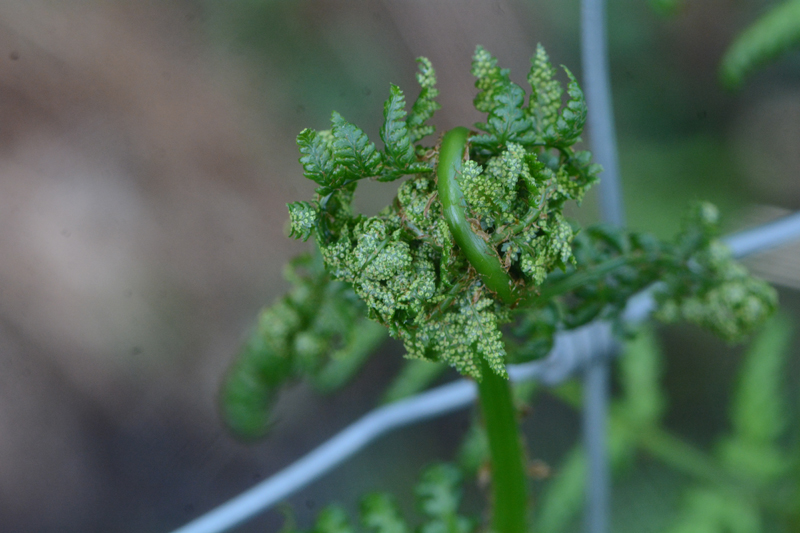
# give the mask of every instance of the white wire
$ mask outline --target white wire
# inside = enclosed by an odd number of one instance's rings
[[[232,528],[282,500],[353,455],[378,437],[396,428],[448,413],[472,405],[477,394],[474,382],[463,378],[453,382],[373,410],[291,465],[211,511],[178,529],[172,533],[221,533]],[[603,349],[613,343],[610,323],[596,322],[556,336],[554,348],[546,359],[508,367],[509,377],[514,382],[536,379],[547,385],[561,383],[584,364],[587,355],[591,357],[592,349]]]
[[[795,238],[800,237],[800,211],[754,228],[740,232],[722,239],[731,250],[734,256],[738,258],[768,250],[782,245]]]
[[[216,533],[226,531],[283,499],[354,454],[376,438],[393,429],[447,413],[471,404],[477,395],[474,382],[462,379],[386,406],[375,409],[288,467],[206,514],[178,529],[173,533]]]
[[[249,519],[290,495],[356,453],[378,437],[394,429],[451,412],[470,405],[476,397],[476,389],[473,382],[462,379],[373,410],[291,465],[202,516],[175,530],[171,533],[222,533]],[[614,336],[609,322],[597,321],[577,329],[557,335],[553,349],[545,359],[508,367],[509,375],[512,381],[537,380],[546,385],[553,385],[563,382],[588,363],[613,353]],[[724,239],[737,257],[759,252],[800,238],[800,212]],[[630,299],[623,315],[624,320],[634,322],[645,321],[654,307],[650,289],[638,294]]]

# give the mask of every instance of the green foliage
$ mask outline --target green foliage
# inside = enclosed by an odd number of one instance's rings
[[[304,239],[314,233],[328,269],[334,277],[351,284],[358,295],[367,303],[370,317],[387,326],[391,335],[403,341],[409,357],[446,362],[468,376],[480,377],[480,359],[487,360],[494,371],[504,376],[505,352],[499,327],[509,320],[508,309],[474,276],[442,218],[443,205],[437,195],[428,153],[422,148],[412,149],[409,124],[416,129],[432,112],[434,74],[428,60],[422,60],[419,80],[423,90],[407,120],[402,90],[392,85],[384,110],[384,125],[380,133],[385,145],[380,159],[362,132],[335,113],[332,135],[304,131],[298,139],[306,176],[322,185],[313,202],[291,204],[292,235]],[[541,284],[552,269],[565,267],[572,260],[571,243],[574,231],[560,213],[566,200],[578,200],[595,180],[599,167],[590,163],[588,152],[574,152],[570,145],[578,140],[586,113],[580,90],[569,72],[569,100],[562,112],[552,99],[554,87],[560,87],[541,47],[531,74],[541,93],[525,108],[522,89],[508,81],[508,75],[486,51],[478,47],[473,65],[481,91],[475,105],[489,112],[484,135],[471,137],[472,158],[460,178],[478,231],[485,236],[503,262],[505,270],[521,278],[518,283]],[[349,206],[350,185],[363,178],[391,179],[413,173],[417,177],[400,185],[396,202],[374,217],[354,216]],[[539,136],[533,128],[533,115],[544,133]]]
[[[546,130],[557,121],[563,90],[560,83],[555,79],[556,71],[550,63],[549,58],[543,46],[538,43],[535,55],[531,58],[531,69],[527,78],[532,90],[528,112],[535,124],[537,134],[542,137]]]
[[[794,479],[792,484],[789,456],[781,441],[790,418],[785,403],[785,367],[789,353],[791,330],[786,317],[778,317],[769,322],[751,345],[740,368],[738,381],[731,404],[732,433],[720,441],[715,454],[720,472],[726,471],[730,477],[723,483],[697,483],[685,492],[682,510],[668,533],[700,532],[717,533],[759,533],[766,530],[764,518],[767,512],[784,524],[797,519],[797,508],[775,496],[788,489],[797,492],[800,488]]]
[[[476,530],[477,521],[459,514],[458,510],[462,495],[462,478],[458,470],[450,464],[435,464],[425,469],[415,490],[416,500],[424,521],[414,531],[421,533],[470,533]],[[354,528],[346,513],[341,507],[334,505],[328,506],[320,512],[313,527],[304,533],[355,533],[361,531],[372,533],[410,533],[413,529],[401,514],[393,497],[384,493],[373,493],[364,497],[361,502],[359,516],[363,530]],[[300,533],[292,523],[287,523],[281,533]]]
[[[731,418],[733,433],[721,443],[719,452],[726,468],[740,476],[744,476],[755,482],[763,483],[775,480],[786,474],[790,465],[788,458],[779,445],[779,440],[785,432],[789,418],[784,392],[785,370],[791,337],[791,327],[786,317],[778,317],[769,322],[750,347],[743,362],[731,407]]]
[[[441,108],[441,105],[435,100],[439,93],[438,89],[435,88],[436,80],[436,75],[431,63],[427,58],[422,57],[417,59],[419,66],[419,71],[417,74],[417,79],[422,91],[413,105],[407,121],[411,143],[416,143],[424,137],[433,133],[435,129],[433,125],[427,125],[426,122],[431,119],[435,111]]]
[[[750,276],[746,269],[733,259],[728,248],[713,239],[716,229],[718,215],[716,209],[709,204],[699,204],[692,209],[678,238],[678,253],[684,253],[688,249],[699,247],[698,251],[691,254],[692,268],[673,271],[664,277],[666,288],[657,295],[660,305],[657,317],[668,322],[680,319],[696,323],[710,330],[722,338],[731,342],[739,341],[774,312],[777,306],[777,295],[774,289],[762,280]]]
[[[685,497],[684,509],[673,526],[668,529],[666,533],[758,533],[762,531],[761,520],[757,509],[750,503],[741,499],[727,495],[723,492],[704,489],[693,489],[688,491]]]
[[[667,400],[660,384],[662,372],[663,355],[652,328],[642,327],[633,338],[626,341],[619,363],[619,381],[622,391],[621,401],[615,406],[616,414],[628,421],[633,425],[640,428],[654,427],[660,424],[667,405]]]
[[[361,506],[361,519],[364,526],[375,533],[407,533],[410,529],[400,515],[399,511],[395,503],[391,497],[385,494],[373,494],[363,498]]]
[[[565,68],[569,81],[567,93],[569,98],[560,115],[562,89],[560,83],[555,80],[555,72],[543,47],[538,45],[528,77],[532,90],[529,107],[524,107],[525,91],[518,85],[510,81],[508,69],[502,69],[497,66],[497,60],[481,47],[477,47],[472,66],[472,73],[477,77],[476,86],[479,90],[474,102],[476,109],[489,113],[487,122],[474,125],[487,133],[473,137],[471,143],[475,148],[497,155],[510,143],[518,143],[524,146],[545,145],[562,148],[567,148],[579,141],[586,119],[586,106],[582,91],[571,72]]]
[[[333,137],[332,148],[334,160],[340,165],[336,172],[343,177],[345,183],[366,177],[376,176],[381,158],[375,147],[374,143],[370,142],[365,133],[358,127],[348,122],[338,113],[334,111],[332,115],[332,133]],[[328,185],[333,187],[333,183]]]
[[[309,533],[355,533],[355,530],[349,525],[349,521],[346,512],[340,507],[331,505],[321,511],[314,527]]]
[[[773,7],[747,28],[738,36],[725,53],[720,66],[720,75],[723,83],[730,88],[738,88],[752,72],[777,58],[800,43],[800,0],[786,0]]]
[[[349,379],[386,336],[385,329],[364,318],[364,306],[354,295],[351,288],[341,282],[332,281],[323,268],[319,257],[306,254],[294,259],[288,266],[285,274],[292,287],[286,296],[261,311],[256,326],[231,367],[222,391],[221,402],[224,419],[237,435],[247,438],[262,436],[270,426],[270,408],[281,385],[291,379],[304,375],[312,375],[312,380],[321,390],[330,390],[341,385]]]
[[[462,495],[460,484],[461,480],[461,475],[455,467],[444,464],[439,464],[427,469],[423,474],[421,481],[415,491],[421,511],[427,517],[427,522],[419,528],[420,533],[469,533],[475,529],[475,522],[459,514],[458,509]]]
[[[434,70],[428,60],[419,59],[421,92],[408,115],[404,93],[392,84],[384,109],[380,151],[362,130],[334,111],[330,131],[303,130],[297,139],[304,175],[319,185],[312,200],[288,204],[293,237],[303,240],[313,237],[320,255],[298,259],[289,271],[293,290],[265,312],[232,369],[222,396],[229,424],[242,435],[259,435],[269,424],[268,409],[281,383],[305,375],[325,390],[342,384],[387,333],[403,342],[409,362],[388,396],[400,398],[426,386],[442,371],[443,363],[480,382],[479,393],[488,429],[475,428],[463,449],[462,461],[469,470],[480,470],[487,454],[491,455],[496,529],[520,529],[525,521],[526,491],[513,404],[508,391],[506,364],[540,358],[550,350],[555,334],[597,319],[617,320],[632,295],[658,282],[659,318],[691,320],[728,340],[739,340],[757,328],[776,308],[775,290],[749,275],[717,240],[717,213],[711,204],[694,205],[675,240],[665,242],[651,235],[597,225],[582,230],[563,216],[566,202],[580,202],[600,171],[588,152],[576,149],[586,120],[586,103],[577,81],[568,69],[566,94],[542,46],[538,46],[529,75],[530,95],[513,82],[490,53],[478,46],[472,64],[478,91],[474,107],[488,115],[477,133],[455,127],[433,148],[418,143],[434,129],[426,123],[437,108]],[[734,433],[721,447],[721,467],[659,428],[666,403],[659,387],[659,351],[651,333],[628,345],[620,376],[621,395],[612,408],[610,450],[616,469],[630,464],[638,447],[660,455],[707,482],[730,478],[732,470],[741,470],[749,482],[767,483],[784,475],[786,462],[775,444],[780,433],[781,403],[761,388],[778,377],[781,359],[760,356],[742,386],[734,418]],[[456,512],[461,498],[458,470],[440,465],[426,471],[416,493],[425,521],[416,531],[422,533],[467,533],[477,525]],[[585,459],[575,450],[543,500],[540,522],[543,531],[560,531],[581,504]],[[361,503],[361,525],[378,533],[411,532],[389,495],[371,495]],[[404,177],[393,202],[373,217],[355,213],[351,203],[359,180],[392,181]],[[693,517],[703,500],[718,518],[740,498],[702,486],[689,497],[688,517]],[[355,532],[341,509],[333,507],[321,512],[313,533]],[[736,524],[709,518],[708,524],[750,532],[750,510],[742,504]],[[757,402],[769,413],[762,421],[746,407]]]
[[[579,86],[575,77],[565,66],[564,69],[569,79],[568,89],[567,91],[569,99],[557,120],[554,127],[556,135],[554,136],[550,131],[550,126],[545,132],[546,139],[553,144],[558,146],[565,145],[571,145],[580,140],[580,136],[584,127],[586,121],[587,109],[583,93]]]
[[[436,108],[435,74],[429,61],[421,58],[418,78],[422,91],[407,117],[403,91],[392,85],[384,109],[380,152],[361,130],[334,111],[331,131],[304,130],[297,138],[304,175],[320,185],[312,201],[288,204],[293,237],[305,240],[313,236],[332,282],[319,265],[309,278],[296,277],[303,286],[263,313],[256,332],[231,371],[222,405],[231,424],[244,434],[259,434],[268,424],[268,408],[280,383],[307,374],[326,390],[344,381],[382,337],[374,325],[359,318],[363,313],[404,343],[408,358],[447,363],[465,375],[480,379],[483,361],[495,373],[504,377],[508,361],[525,361],[548,353],[555,331],[579,326],[597,317],[617,317],[631,295],[658,280],[665,281],[659,293],[661,319],[693,321],[732,341],[752,331],[775,308],[775,293],[767,284],[748,275],[716,241],[716,211],[706,203],[695,206],[674,243],[597,225],[581,232],[563,217],[565,202],[580,201],[600,171],[588,152],[574,150],[587,116],[580,86],[568,70],[567,101],[562,105],[563,90],[542,46],[538,46],[528,78],[532,91],[526,107],[524,93],[486,50],[477,47],[472,66],[479,91],[474,105],[488,114],[482,133],[467,138],[467,159],[453,178],[463,193],[463,201],[443,197],[436,181],[437,150],[413,144],[431,129],[425,124]],[[374,217],[354,214],[351,202],[360,179],[393,180],[406,175],[412,177],[400,184],[395,201]],[[493,264],[500,280],[490,283],[477,259]],[[453,209],[452,201],[464,202],[464,218],[452,219],[442,216]],[[320,364],[325,352],[344,349],[346,356],[334,354],[329,365]],[[504,340],[502,326],[514,320],[513,335]],[[465,253],[469,243],[480,244],[478,255]],[[505,284],[513,289],[507,296],[497,293]],[[447,157],[461,158],[460,144]]]
[[[396,85],[391,85],[390,90],[391,96],[384,104],[384,124],[381,130],[381,138],[385,146],[385,165],[399,169],[408,169],[415,161],[415,154],[406,123],[405,99],[402,91]],[[402,174],[402,171],[398,170]]]
[[[323,187],[334,188],[341,186],[343,174],[337,167],[332,148],[331,137],[309,129],[305,129],[297,136],[297,145],[302,156],[300,160],[304,170],[304,176],[308,179],[314,181]]]
[[[721,439],[713,455],[704,453],[663,429],[662,420],[666,401],[659,382],[663,356],[651,330],[645,329],[627,341],[619,365],[620,396],[613,401],[609,423],[609,452],[612,466],[617,474],[640,451],[665,463],[686,475],[687,487],[666,533],[757,533],[776,530],[766,524],[793,524],[797,519],[797,509],[791,497],[800,490],[784,438],[790,415],[786,406],[785,366],[790,352],[791,329],[787,319],[780,316],[768,322],[750,346],[740,369],[731,404],[732,433]],[[578,515],[582,506],[587,462],[581,448],[577,446],[566,455],[542,497],[537,516],[537,532],[550,533],[565,531]],[[580,397],[560,389],[556,394],[575,407],[580,409]]]
[[[650,0],[649,3],[654,10],[663,15],[675,15],[680,9],[684,7],[686,0]]]

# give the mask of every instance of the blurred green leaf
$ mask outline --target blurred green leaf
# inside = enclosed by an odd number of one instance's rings
[[[364,526],[377,533],[407,533],[410,529],[401,516],[394,500],[388,494],[373,494],[365,497],[361,503],[361,520]]]
[[[420,359],[407,359],[399,374],[395,377],[383,396],[383,402],[390,403],[413,395],[424,390],[446,370],[448,369],[447,365]]]
[[[800,42],[800,0],[787,0],[773,7],[742,32],[734,41],[723,56],[720,68],[721,81],[729,88],[738,88],[753,71],[774,60],[787,51],[797,46]]]
[[[619,377],[623,396],[619,409],[622,416],[629,420],[635,425],[641,427],[658,424],[666,407],[666,399],[660,383],[662,362],[663,357],[652,327],[646,326],[639,331],[635,337],[626,342],[619,363]]]
[[[739,373],[739,381],[732,400],[731,417],[734,433],[721,443],[720,452],[723,462],[728,469],[737,474],[748,477],[756,481],[766,481],[775,479],[783,474],[789,466],[785,453],[779,446],[779,439],[788,427],[789,417],[785,394],[785,371],[792,334],[792,325],[787,317],[780,315],[770,320],[752,344],[746,354]]]

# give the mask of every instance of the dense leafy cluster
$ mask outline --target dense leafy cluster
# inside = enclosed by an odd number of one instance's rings
[[[551,349],[555,332],[561,328],[572,329],[599,318],[616,319],[633,295],[641,289],[652,285],[658,306],[656,318],[668,322],[686,320],[709,330],[729,342],[740,342],[773,313],[777,305],[777,293],[768,283],[752,276],[732,258],[728,249],[715,238],[718,232],[717,208],[707,203],[697,203],[689,211],[683,222],[683,228],[673,241],[661,241],[646,233],[632,232],[597,224],[584,230],[573,241],[573,263],[565,271],[550,274],[541,292],[542,299],[519,312],[520,317],[512,331],[512,361],[523,361],[544,356]],[[568,294],[568,298],[548,298],[549,294]]]
[[[404,92],[392,84],[384,109],[380,149],[362,130],[334,111],[329,131],[303,130],[297,139],[304,175],[318,185],[313,199],[289,204],[292,236],[305,241],[313,237],[317,253],[296,258],[286,271],[293,290],[262,313],[255,329],[232,368],[223,392],[223,408],[230,426],[244,437],[261,435],[269,426],[269,407],[281,383],[305,374],[322,390],[341,385],[388,334],[402,341],[410,360],[388,395],[397,399],[431,382],[446,364],[477,380],[484,425],[474,427],[461,453],[467,470],[482,470],[490,457],[493,510],[491,530],[516,532],[526,529],[528,489],[513,400],[506,379],[506,364],[541,357],[550,352],[556,333],[599,319],[617,319],[634,293],[653,287],[662,320],[691,320],[729,341],[739,340],[763,322],[776,308],[775,290],[749,275],[717,240],[717,211],[711,204],[695,204],[674,241],[597,224],[583,230],[563,216],[566,202],[580,202],[600,171],[588,152],[576,150],[586,119],[586,105],[579,85],[568,69],[566,92],[541,45],[531,61],[528,91],[511,81],[509,75],[486,50],[478,46],[471,64],[478,91],[473,104],[487,116],[472,130],[454,127],[433,146],[420,143],[435,130],[428,122],[438,108],[435,72],[427,59],[419,59],[420,94],[407,113]],[[733,417],[734,433],[719,446],[718,465],[707,466],[695,452],[659,428],[665,402],[657,386],[659,366],[652,349],[645,356],[624,358],[620,381],[622,396],[611,413],[610,455],[615,466],[630,462],[637,447],[663,456],[702,478],[739,479],[765,487],[783,480],[791,465],[776,442],[782,435],[780,400],[763,388],[780,376],[781,357],[753,364],[743,382]],[[426,472],[416,492],[425,523],[411,527],[388,494],[370,495],[361,502],[360,526],[375,533],[469,533],[481,526],[459,514],[459,471],[439,464]],[[680,517],[671,533],[682,533],[701,521],[709,533],[746,525],[741,531],[758,531],[758,509],[745,497],[700,483],[688,497],[685,525]],[[576,449],[542,501],[540,531],[561,531],[580,506],[586,463]],[[401,179],[393,202],[373,217],[355,213],[351,202],[360,179],[390,182]],[[342,508],[327,507],[308,533],[351,533],[356,531]],[[573,404],[580,398],[567,388],[560,392]],[[517,401],[535,388],[515,391]],[[298,533],[290,522],[283,533]],[[640,351],[653,347],[652,337]],[[763,414],[749,407],[758,403]]]
[[[445,464],[437,464],[425,469],[415,491],[418,507],[425,520],[416,530],[403,518],[392,496],[384,493],[376,493],[368,495],[362,499],[360,509],[360,522],[365,531],[376,533],[410,533],[414,531],[421,533],[469,533],[476,530],[478,521],[459,514],[458,509],[461,499],[461,474],[455,467]],[[354,533],[359,530],[352,526],[346,510],[332,504],[321,511],[313,527],[304,533]],[[280,533],[300,533],[290,522]]]
[[[421,60],[423,69],[419,77],[423,91],[406,120],[403,93],[394,85],[384,108],[383,151],[379,152],[360,130],[334,114],[330,132],[303,131],[298,138],[305,175],[320,185],[314,200],[289,205],[293,236],[304,239],[314,234],[329,271],[337,279],[348,282],[368,306],[370,317],[387,326],[391,335],[404,341],[409,357],[445,361],[467,375],[479,378],[482,357],[496,373],[503,375],[506,355],[499,326],[510,319],[509,307],[497,301],[454,243],[450,229],[444,220],[433,173],[436,163],[436,149],[413,148],[411,140],[433,130],[419,119],[431,117],[434,73],[427,60]],[[484,132],[470,137],[470,157],[459,180],[469,207],[471,228],[489,242],[510,276],[522,287],[540,286],[552,269],[565,268],[572,260],[571,243],[575,232],[561,213],[566,200],[580,200],[600,169],[590,163],[589,153],[572,150],[584,126],[586,110],[582,94],[571,73],[566,106],[561,104],[562,89],[541,45],[533,60],[530,74],[531,96],[509,79],[508,70],[499,68],[490,54],[478,46],[472,65],[479,90],[474,105],[489,114],[486,122],[475,126]],[[395,203],[373,218],[353,214],[350,204],[356,180],[366,178],[388,181],[410,173],[415,176],[400,185]]]
[[[700,204],[690,214],[678,239],[678,253],[687,254],[687,250],[697,250],[689,254],[685,262],[689,268],[675,269],[665,272],[662,278],[664,285],[656,294],[660,304],[656,317],[669,322],[685,320],[698,324],[726,340],[736,342],[762,322],[777,306],[776,291],[764,281],[751,276],[744,267],[733,259],[729,249],[713,238],[716,232],[718,215],[716,208],[709,204]]]

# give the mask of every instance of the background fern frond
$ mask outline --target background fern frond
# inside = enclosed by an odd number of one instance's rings
[[[789,465],[786,455],[778,444],[788,424],[789,418],[785,395],[785,371],[792,333],[790,322],[785,316],[778,316],[769,321],[750,347],[740,370],[739,381],[732,400],[731,415],[733,435],[721,442],[720,453],[723,463],[729,470],[757,482],[775,479],[785,473]]]
[[[434,87],[437,81],[435,71],[430,61],[426,57],[421,57],[416,60],[419,65],[419,71],[416,76],[421,89],[420,93],[413,105],[407,121],[411,142],[415,143],[424,137],[431,134],[435,131],[435,127],[426,123],[441,106],[436,99],[440,92]]]
[[[400,88],[392,84],[390,88],[390,98],[384,103],[384,123],[380,133],[381,138],[384,144],[384,164],[393,170],[393,174],[402,174],[402,170],[411,165],[415,160],[414,148],[410,138],[408,129],[406,125],[405,96]]]
[[[353,180],[376,175],[380,161],[380,154],[376,151],[374,143],[370,142],[366,134],[359,128],[353,124],[348,122],[338,113],[334,111],[332,115],[333,151],[336,162],[341,165],[348,175],[348,179]]]
[[[800,0],[788,0],[775,6],[743,31],[730,46],[723,57],[720,68],[720,76],[723,83],[730,88],[738,88],[747,76],[765,64],[773,61],[786,51],[800,44]]]

